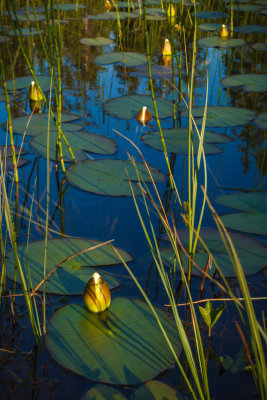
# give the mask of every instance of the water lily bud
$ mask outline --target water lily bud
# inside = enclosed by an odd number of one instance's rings
[[[43,100],[39,100],[35,101],[36,100],[30,100],[30,103],[29,103],[31,111],[35,114],[37,113],[41,113],[43,104]]]
[[[107,12],[109,12],[111,10],[112,6],[109,0],[106,0],[105,3],[105,7]]]
[[[176,32],[179,32],[181,30],[181,26],[179,24],[175,24],[174,28]]]
[[[84,290],[83,297],[84,304],[87,309],[92,312],[98,313],[103,311],[107,309],[110,305],[111,299],[111,295],[108,286],[102,277],[98,273],[94,273],[92,277],[88,282]]]
[[[150,112],[147,108],[146,106],[143,106],[141,110],[140,110],[136,116],[137,121],[143,126],[146,126],[148,123],[152,118],[152,116]]]
[[[227,28],[226,25],[223,24],[220,29],[219,31],[219,35],[221,38],[225,38],[228,37],[229,33]]]
[[[175,10],[174,6],[170,4],[167,9],[167,15],[168,17],[172,17],[175,16],[176,13]]]
[[[172,56],[170,55],[166,55],[168,56],[163,55],[162,58],[163,58],[163,62],[164,66],[168,66],[170,65],[172,61]]]
[[[36,83],[33,81],[32,80],[29,90],[29,96],[30,100],[36,101],[38,100],[42,100],[43,98],[42,94],[40,92],[37,87]]]
[[[171,55],[172,53],[171,45],[168,39],[166,37],[163,48],[162,49],[162,53],[164,56]]]

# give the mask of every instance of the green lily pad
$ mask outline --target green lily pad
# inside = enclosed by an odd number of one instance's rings
[[[64,133],[71,148],[74,154],[76,161],[80,161],[87,158],[86,152],[108,155],[114,154],[117,150],[116,144],[113,140],[102,135],[92,133],[84,132],[76,132],[66,131],[63,127],[63,133]],[[30,145],[32,151],[46,158],[47,154],[47,133],[48,132],[44,131],[31,140]],[[52,161],[56,159],[56,154],[57,132],[53,131],[50,136],[49,151],[50,152],[49,157]],[[73,161],[69,151],[66,144],[62,138],[62,145],[63,157],[64,161],[69,162]],[[68,126],[69,124],[64,125]]]
[[[233,373],[236,373],[241,371],[248,367],[248,360],[245,353],[244,348],[241,348],[236,355],[234,359],[231,356],[227,355],[223,357],[219,357],[219,359],[224,369]]]
[[[222,18],[226,18],[229,16],[226,13],[213,11],[198,11],[197,14],[197,18],[210,19],[217,19]],[[193,18],[195,15],[194,11],[191,15],[192,15]]]
[[[249,12],[253,13],[258,11],[261,10],[262,7],[252,4],[253,5],[247,4],[240,4],[238,5],[233,5],[233,9],[234,11],[243,12]],[[230,5],[229,5],[227,7],[230,11],[231,7]]]
[[[87,7],[86,6],[81,4],[73,3],[69,3],[71,4],[58,4],[60,5],[55,4],[54,7],[55,10],[60,9],[58,10],[65,11],[75,11],[79,9],[83,9]]]
[[[123,395],[119,390],[111,386],[103,384],[98,384],[86,392],[86,394],[80,399],[83,400],[127,400],[128,398]]]
[[[23,135],[27,125],[27,136],[36,136],[41,133],[47,132],[48,128],[48,114],[36,114],[31,117],[30,122],[29,121],[30,116],[28,115],[21,117],[15,118],[12,122],[13,129],[14,133],[18,134]],[[78,119],[79,115],[74,114],[70,113],[62,113],[61,115],[62,121],[61,128],[63,132],[79,131],[83,127],[79,124],[71,124],[66,122],[73,121]],[[55,131],[58,129],[54,122],[50,117],[50,132]]]
[[[78,305],[70,304],[57,311],[50,320],[47,328],[46,345],[53,358],[64,367],[93,381],[121,385],[136,385],[151,379],[171,366],[174,362],[172,354],[157,323],[148,306],[142,301],[124,298],[115,298],[112,302],[107,314],[107,320],[105,324],[99,316],[89,312],[84,308]],[[181,345],[176,327],[163,311],[155,309],[178,356],[181,351]]]
[[[255,44],[251,47],[255,50],[260,51],[267,51],[267,43],[263,42],[259,42]]]
[[[267,74],[239,74],[237,75],[232,75],[225,78],[220,81],[221,84],[226,87],[232,87],[245,86],[245,90],[248,92],[263,92],[267,91]]]
[[[100,37],[101,36],[94,38],[83,38],[79,41],[83,44],[93,46],[103,46],[112,44],[114,41],[108,38]]]
[[[34,81],[33,77],[31,76],[25,76],[23,77],[19,77],[14,80],[14,84],[15,90],[19,90],[27,88],[28,89],[29,88],[32,81]],[[39,84],[41,88],[44,92],[50,90],[51,81],[51,77],[47,76],[37,76],[37,79]],[[13,80],[8,80],[7,82],[7,86],[8,90],[13,91]]]
[[[243,269],[245,275],[250,275],[255,274],[265,267],[267,260],[267,249],[262,243],[255,239],[236,232],[231,232],[229,233],[234,245]],[[213,228],[201,228],[200,235],[208,247],[223,273],[225,277],[232,277],[236,276],[233,266],[218,231]],[[197,248],[194,260],[201,269],[205,270],[208,258],[208,254],[200,242],[198,242]],[[174,265],[174,254],[173,249],[166,248],[168,249],[161,249],[162,256],[167,266],[171,266]],[[181,241],[181,242],[185,248],[188,248],[188,232],[186,229],[182,229],[177,232]],[[181,251],[181,256],[185,270],[187,270],[188,262],[187,256]],[[202,276],[202,273],[193,265],[192,272],[193,275]],[[215,265],[216,264],[212,263],[211,269],[208,269],[208,274],[213,275],[216,269]],[[179,270],[179,265],[176,259],[176,269]]]
[[[131,2],[125,1],[118,1],[117,3],[117,7],[120,8],[125,8],[130,9],[139,8],[139,3],[136,1]]]
[[[267,112],[263,113],[257,116],[254,122],[255,122],[257,126],[258,126],[262,129],[267,129]]]
[[[142,108],[144,106],[146,106],[154,118],[155,117],[155,113],[152,99],[150,96],[140,95],[128,95],[115,98],[109,100],[104,103],[104,111],[109,114],[115,117],[122,119],[128,119],[135,118],[137,114]],[[173,106],[171,101],[161,98],[156,98],[156,102],[159,116],[159,118],[167,118],[173,116]]]
[[[119,264],[120,260],[110,245],[105,245],[94,250],[83,253],[67,261],[52,274],[46,281],[46,293],[68,294],[72,295],[77,294],[82,294],[85,286],[98,267]],[[47,267],[46,274],[50,273],[54,267],[63,261],[68,257],[84,249],[101,244],[100,241],[76,238],[59,238],[48,240],[47,255]],[[44,240],[32,242],[29,245],[27,254],[27,245],[22,245],[18,246],[18,254],[23,270],[27,277],[27,262],[29,267],[32,284],[34,288],[42,281],[44,274],[43,270],[45,245]],[[15,265],[13,249],[7,253],[7,274],[10,279],[13,279]],[[101,274],[111,289],[119,285],[117,280],[105,273],[101,271]],[[117,249],[126,262],[131,261],[132,257],[126,252],[120,249]],[[43,285],[39,290],[43,291]]]
[[[172,400],[189,400],[189,397],[182,394],[181,393],[181,392],[176,390],[170,386],[164,383],[159,381],[154,380],[148,382],[139,388],[135,393],[133,397],[133,400],[167,400],[165,399]]]
[[[112,52],[110,53],[106,53],[102,55],[96,57],[94,60],[95,63],[101,65],[105,65],[117,63],[125,64],[128,67],[133,67],[144,64],[147,62],[147,58],[145,55],[137,53],[131,52],[123,52],[125,53],[117,52]]]
[[[13,158],[10,155],[9,157],[5,157],[7,158],[3,161],[3,167],[6,168],[7,171],[11,171],[14,170]],[[17,162],[17,168],[20,168],[24,166],[29,163],[29,160],[21,157],[20,156],[19,161],[15,161]]]
[[[161,8],[146,8],[146,15],[149,16],[163,17],[166,18],[166,11]],[[139,17],[140,13],[139,9],[134,9],[136,10],[132,11],[133,14],[137,14]],[[141,15],[143,15],[143,8],[141,11]]]
[[[175,129],[164,130],[163,134],[167,150],[168,151],[173,153],[182,154],[188,154],[188,128],[173,128]],[[204,137],[204,147],[206,155],[211,154],[216,154],[221,152],[221,149],[215,146],[210,143],[224,143],[232,140],[226,136],[209,131],[206,131]],[[160,133],[153,131],[145,134],[141,137],[142,141],[150,147],[162,151],[163,148]],[[194,147],[194,151],[197,151],[199,143],[198,138],[195,131]]]
[[[17,17],[18,21],[25,22],[29,21],[31,22],[35,22],[37,20],[39,22],[43,21],[47,18],[45,16],[40,14],[36,14],[36,19],[34,14],[27,14],[29,15],[21,14],[17,14],[17,16],[13,16],[12,17],[13,20],[16,20],[16,17]]]
[[[221,27],[221,24],[215,23],[202,23],[204,24],[200,24],[196,27],[200,30],[210,32],[219,31]]]
[[[152,63],[151,68],[151,75],[152,79],[166,79],[171,80],[173,76],[172,66],[158,65],[153,65]],[[135,71],[131,72],[130,73],[131,76],[139,78],[147,78],[149,77],[148,66],[146,65],[141,65],[137,67],[136,66]],[[175,76],[178,76],[179,74],[178,70],[175,67],[175,73],[174,71]]]
[[[207,110],[206,127],[213,127],[211,128],[220,127],[229,127],[243,125],[249,122],[255,117],[255,113],[252,111],[244,108],[228,107],[214,106],[210,106]],[[192,110],[192,114],[195,119],[197,124],[200,125],[202,124],[202,117],[204,113],[204,107],[194,107]],[[182,113],[183,116],[188,117],[188,111]]]
[[[222,196],[216,199],[217,203],[242,211],[241,213],[237,213],[229,214],[221,216],[223,223],[229,228],[244,232],[257,234],[262,235],[267,235],[267,192],[250,192],[248,193],[240,193]]]
[[[222,48],[226,48],[239,47],[245,45],[245,41],[242,39],[227,39],[221,38],[217,36],[209,36],[211,37],[207,37],[199,39],[197,43],[202,46],[209,47]]]
[[[39,33],[43,34],[45,32],[43,31],[38,31],[37,29],[33,28],[21,28],[21,34],[23,37],[30,36],[39,35]],[[17,30],[8,30],[10,31],[6,32],[9,36],[19,36],[19,31]]]
[[[5,157],[11,157],[12,155],[12,146],[10,145],[0,145],[0,149],[1,157],[2,161],[3,161]],[[20,147],[16,146],[14,146],[16,157],[20,152],[20,155],[24,155],[29,153],[28,152],[26,149],[23,148],[21,150]]]
[[[264,34],[267,33],[267,28],[266,26],[258,25],[242,25],[244,26],[239,26],[234,28],[234,31],[241,33],[260,33]]]
[[[93,15],[87,15],[87,18],[90,20],[117,20],[117,15],[115,11],[109,11],[111,12],[106,12],[101,14]],[[123,20],[127,18],[135,18],[136,16],[136,15],[131,13],[120,11],[118,12],[120,20]]]
[[[233,3],[241,4],[244,3],[242,4],[246,3],[248,3],[251,1],[249,0],[233,0]],[[231,3],[232,0],[223,0],[224,3]]]
[[[6,43],[4,42],[10,40],[10,38],[0,35],[0,43]]]
[[[66,170],[65,176],[68,182],[80,189],[100,195],[119,196],[131,196],[131,192],[125,168],[127,170],[130,180],[137,181],[137,175],[134,167],[130,161],[118,160],[86,160],[69,166]],[[151,166],[151,172],[155,181],[158,182],[163,182],[165,179],[165,175],[155,168]],[[142,162],[135,162],[143,178],[146,182],[150,182],[149,176]],[[142,194],[136,183],[132,182],[133,189],[135,194]]]
[[[8,97],[10,102],[19,101],[24,100],[26,96],[23,93],[19,92],[15,92],[15,94],[11,93],[8,93]],[[6,97],[4,89],[0,88],[0,102],[4,102],[6,101]]]

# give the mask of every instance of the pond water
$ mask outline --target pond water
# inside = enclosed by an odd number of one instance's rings
[[[20,2],[16,1],[17,19],[11,13],[12,23],[2,1],[2,30],[0,41],[4,72],[9,92],[15,146],[22,147],[21,159],[26,160],[19,170],[19,185],[13,185],[12,160],[6,173],[6,186],[16,213],[15,224],[21,258],[26,266],[28,242],[33,244],[31,256],[33,287],[42,279],[42,271],[47,203],[47,112],[50,101],[52,111],[57,112],[57,90],[50,93],[50,49],[54,58],[54,72],[62,87],[62,130],[75,153],[78,163],[72,163],[68,149],[63,146],[63,158],[66,162],[66,173],[55,160],[56,126],[50,127],[49,193],[49,239],[58,238],[48,249],[48,271],[82,248],[70,241],[61,248],[63,237],[68,236],[104,242],[114,239],[114,245],[124,251],[130,267],[153,303],[163,309],[169,301],[156,270],[128,185],[120,181],[126,167],[130,171],[132,166],[118,162],[132,158],[141,164],[142,158],[136,146],[153,170],[160,198],[175,220],[178,229],[185,229],[178,202],[174,200],[153,106],[146,58],[147,48],[143,17],[139,18],[138,4],[132,4],[128,13],[125,4],[119,3],[120,27],[113,9],[107,14],[104,2],[84,1],[73,3],[62,0],[49,17],[49,29],[43,4],[37,0],[33,2],[39,17],[39,29],[32,10]],[[266,293],[266,274],[262,271],[266,263],[266,228],[267,224],[266,197],[267,182],[266,113],[267,74],[266,59],[266,1],[234,2],[233,18],[234,28],[233,38],[221,39],[217,34],[223,22],[230,29],[230,2],[202,1],[197,7],[196,57],[192,101],[193,113],[200,128],[204,105],[207,99],[207,131],[205,147],[207,170],[207,193],[218,214],[222,216],[226,226],[233,229],[233,238],[243,262],[247,261],[245,269],[252,297],[261,297]],[[150,50],[153,87],[175,182],[183,202],[188,200],[188,133],[177,128],[188,128],[188,111],[181,95],[188,101],[188,85],[190,81],[194,48],[194,8],[191,2],[175,1],[176,14],[168,23],[165,10],[167,5],[156,1],[147,1],[147,34]],[[88,379],[51,356],[43,342],[36,347],[23,297],[16,297],[14,306],[6,296],[2,302],[0,346],[0,393],[2,399],[79,399],[101,379]],[[246,363],[232,373],[219,363],[219,357],[229,355],[234,358],[242,345],[234,320],[239,317],[235,307],[229,303],[212,331],[209,361],[209,379],[212,399],[246,399],[259,398],[251,374],[241,371]],[[82,277],[76,278],[67,271],[66,282],[58,276],[54,286],[46,295],[47,321],[59,308],[69,304],[83,304],[81,284]],[[112,291],[112,299],[119,297],[143,298],[122,263],[104,260],[100,272],[108,272],[120,286]],[[28,91],[32,76],[26,57],[31,64],[48,101],[47,105],[43,104],[40,113],[32,115]],[[153,374],[161,381],[189,396],[176,365]],[[12,144],[7,129],[8,110],[6,105],[2,71],[0,98],[0,121],[1,145]],[[210,247],[217,234],[204,228],[215,228],[211,212],[206,205],[201,230]],[[166,248],[164,233],[154,208],[149,204],[150,215],[159,245]],[[7,253],[7,295],[13,292],[14,254]],[[162,57],[161,51],[166,37],[172,38],[176,55],[171,62]],[[203,298],[225,297],[217,286],[205,281]],[[196,221],[200,216],[203,198],[200,187],[204,182],[204,170],[201,166],[199,173],[199,186],[196,207]],[[145,127],[135,117],[145,104],[154,117]],[[117,387],[126,398],[132,398],[141,384],[132,385],[127,382]],[[194,275],[191,284],[192,298],[198,301],[201,278]],[[224,271],[236,296],[242,297],[238,284],[226,267]],[[147,227],[149,222],[143,197],[136,198]],[[204,344],[208,346],[208,331],[197,309]],[[261,322],[265,301],[256,301],[255,308]],[[174,291],[180,282],[180,275],[171,273]],[[224,257],[225,251],[222,244],[210,250]],[[99,37],[110,39],[110,43],[99,46]],[[17,26],[23,27],[21,39],[13,30]],[[196,261],[205,269],[200,251]],[[83,256],[72,264],[78,269],[82,262]],[[186,292],[182,290],[179,301],[186,302]],[[58,50],[61,68],[59,73],[56,56]],[[169,273],[170,260],[167,255],[166,269]],[[181,318],[186,320],[186,310],[182,309]],[[22,293],[21,286],[17,284],[16,293]],[[236,218],[237,210],[246,214]],[[12,246],[7,236],[6,249]],[[84,41],[97,38],[98,43]],[[102,167],[107,175],[102,179]],[[180,232],[186,244],[186,234]],[[197,153],[197,139],[193,147]],[[1,228],[5,236],[5,222]],[[50,43],[49,34],[55,35]],[[11,89],[14,81],[16,92]],[[134,190],[140,194],[137,184]],[[242,197],[229,198],[234,194]],[[173,116],[173,101],[176,108]],[[16,78],[29,77],[21,81]]]

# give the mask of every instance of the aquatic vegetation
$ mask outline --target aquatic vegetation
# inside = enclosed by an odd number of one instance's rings
[[[111,301],[111,296],[109,288],[107,284],[103,278],[102,278],[96,271],[86,285],[83,294],[83,299],[85,307],[91,312],[97,313],[101,313],[108,309],[110,305]]]
[[[202,316],[202,317],[209,329],[208,337],[209,336],[210,338],[211,334],[211,329],[215,324],[218,320],[223,312],[225,308],[225,305],[223,304],[214,310],[212,303],[209,301],[208,300],[205,307],[203,307],[199,306],[199,310]]]
[[[139,123],[143,126],[145,126],[149,123],[152,118],[152,116],[150,112],[146,106],[143,106],[141,110],[137,113],[136,118]]]
[[[227,76],[227,77],[221,80],[221,84],[226,87],[232,87],[245,86],[245,90],[248,92],[263,92],[267,91],[267,74],[239,74],[241,75],[236,74],[236,75]]]
[[[223,24],[220,29],[219,32],[219,36],[223,38],[227,38],[229,34],[228,29],[226,26],[226,25]]]

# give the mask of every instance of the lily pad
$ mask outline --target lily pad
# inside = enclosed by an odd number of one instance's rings
[[[221,24],[215,23],[202,23],[204,24],[200,24],[196,27],[200,30],[210,32],[219,31],[221,27]]]
[[[208,47],[223,48],[228,48],[239,47],[245,45],[245,41],[242,39],[236,39],[238,38],[232,39],[226,39],[216,36],[209,36],[211,37],[207,37],[199,39],[197,43],[202,46]]]
[[[112,44],[114,41],[108,38],[100,37],[101,36],[94,38],[83,38],[79,41],[83,44],[93,46],[103,46]]]
[[[104,111],[113,116],[122,119],[128,119],[135,118],[137,114],[142,108],[144,105],[148,108],[153,117],[155,117],[155,113],[152,99],[150,96],[140,95],[130,95],[114,98],[109,100],[104,103]],[[173,116],[173,106],[171,101],[161,98],[156,98],[156,102],[159,116],[159,118],[167,118]]]
[[[240,193],[222,196],[216,199],[217,203],[242,211],[243,212],[237,213],[229,214],[221,216],[223,223],[229,228],[244,232],[257,234],[262,235],[267,235],[267,192],[250,192],[248,193]]]
[[[136,385],[151,379],[171,366],[174,362],[173,356],[156,321],[149,308],[144,302],[125,298],[115,298],[112,302],[107,314],[107,320],[105,324],[99,316],[89,312],[84,308],[78,305],[70,304],[60,309],[53,315],[48,324],[46,339],[46,345],[53,358],[64,367],[93,381],[121,385]],[[181,345],[176,327],[163,311],[155,309],[178,356],[181,351]]]
[[[151,73],[152,79],[168,79],[168,80],[172,79],[173,75],[172,67],[171,66],[159,65],[153,65],[152,63],[151,68]],[[149,78],[148,66],[146,65],[139,65],[141,66],[135,68],[135,71],[131,72],[130,73],[131,76],[139,78]],[[176,77],[177,76],[180,75],[176,68],[174,73]]]
[[[120,8],[125,8],[129,9],[128,8],[132,9],[135,8],[139,8],[139,3],[136,1],[130,1],[132,2],[124,1],[118,1],[117,3],[117,7]]]
[[[13,158],[11,157],[7,157],[3,162],[5,167],[7,171],[11,171],[14,170]],[[17,160],[17,168],[20,168],[24,166],[29,163],[29,160],[21,157],[20,157],[18,162]]]
[[[90,20],[117,20],[117,13],[114,11],[109,11],[111,12],[106,12],[101,14],[93,15],[87,15],[87,18]],[[121,20],[123,20],[127,18],[134,18],[138,17],[134,14],[126,12],[120,11],[118,13],[120,21]]]
[[[3,161],[5,157],[12,157],[12,146],[10,145],[0,145],[0,149],[1,157],[2,161]],[[24,148],[20,149],[20,147],[16,146],[14,146],[16,157],[20,152],[20,155],[23,155],[28,154],[28,151],[25,149]]]
[[[94,250],[83,253],[67,261],[52,274],[46,281],[46,293],[68,294],[72,295],[77,294],[82,294],[86,284],[98,267],[119,264],[120,260],[110,245],[105,245]],[[48,240],[47,255],[47,267],[46,274],[50,273],[54,267],[72,255],[82,250],[101,244],[101,242],[94,240],[75,238],[59,238]],[[28,264],[33,287],[36,287],[42,280],[44,276],[43,270],[45,245],[44,240],[32,242],[29,245],[27,254],[27,245],[22,245],[18,246],[18,253],[21,264],[26,276],[27,276],[27,264]],[[13,249],[7,253],[7,274],[10,279],[13,279],[15,265]],[[116,279],[101,271],[101,274],[111,289],[119,285]],[[132,257],[126,252],[120,249],[117,249],[126,262],[131,261]],[[39,290],[43,291],[43,285]]]
[[[254,122],[255,122],[257,126],[258,126],[262,129],[267,129],[267,112],[263,113],[257,116]]]
[[[101,65],[105,65],[117,63],[125,64],[128,67],[133,67],[144,64],[147,62],[147,58],[145,55],[137,53],[131,52],[113,52],[109,53],[106,53],[102,55],[96,57],[94,60],[95,63]]]
[[[240,4],[236,5],[237,4],[233,5],[233,9],[234,11],[243,12],[251,12],[251,13],[259,11],[263,7],[252,4]],[[229,5],[227,7],[230,11],[231,7],[230,5]]]
[[[45,32],[43,31],[38,31],[37,29],[33,28],[21,28],[21,34],[23,37],[30,36],[39,35],[39,33],[43,34]],[[19,36],[19,31],[17,30],[8,30],[10,31],[6,32],[9,36]]]
[[[33,77],[31,76],[23,76],[25,77],[20,77],[15,79],[14,82],[14,86],[15,90],[19,90],[27,88],[28,89],[29,88],[32,81],[34,81]],[[46,76],[37,76],[37,79],[40,86],[43,91],[45,92],[50,90],[51,78],[52,77]],[[8,82],[7,80],[7,86],[8,90],[13,91],[13,80],[9,80]]]
[[[119,196],[131,196],[131,192],[127,175],[125,171],[126,168],[130,180],[137,181],[137,177],[135,169],[131,162],[127,160],[86,160],[69,166],[66,170],[66,174],[65,175],[68,182],[80,189],[100,195]],[[163,182],[165,179],[165,175],[161,173],[158,169],[151,167],[151,171],[154,179],[157,182]],[[135,162],[143,178],[146,182],[150,182],[149,176],[142,162]],[[132,184],[135,194],[142,194],[137,184],[133,182]]]
[[[117,150],[116,144],[113,140],[102,135],[92,133],[84,132],[76,132],[66,131],[63,127],[63,133],[64,133],[77,161],[83,160],[87,158],[86,152],[108,155],[114,154]],[[47,132],[45,131],[40,134],[31,140],[30,145],[32,151],[46,158],[47,154]],[[56,159],[56,154],[57,132],[53,131],[50,136],[49,151],[50,152],[49,157],[52,161]],[[64,161],[72,162],[72,158],[66,144],[64,140],[62,140],[62,148]],[[64,125],[68,126],[69,124]]]
[[[249,122],[255,117],[255,113],[252,111],[244,108],[228,107],[214,106],[210,106],[207,110],[206,127],[229,127],[243,125]],[[202,124],[202,117],[204,113],[204,107],[194,107],[192,110],[192,114],[195,119],[197,124],[200,125]],[[183,116],[188,117],[188,111],[182,113]]]
[[[167,151],[174,153],[181,154],[188,154],[188,128],[173,128],[175,129],[164,130],[163,133],[164,138],[167,149]],[[206,155],[211,154],[216,154],[221,152],[221,149],[215,146],[210,143],[224,143],[232,140],[226,136],[209,131],[206,131],[204,137],[204,147]],[[162,143],[160,133],[153,131],[146,134],[141,137],[142,141],[150,147],[162,151]],[[194,150],[197,151],[199,143],[198,138],[195,131]]]
[[[262,243],[257,240],[240,233],[234,232],[229,232],[230,236],[233,242],[244,272],[247,275],[255,274],[265,267],[267,263],[267,247],[263,246]],[[208,247],[223,273],[225,277],[232,277],[236,276],[233,266],[218,231],[212,228],[201,228],[200,235]],[[197,248],[194,260],[198,266],[205,270],[206,265],[208,258],[208,254],[200,242],[198,242]],[[168,267],[173,265],[174,261],[174,254],[173,249],[161,249],[163,258]],[[177,232],[181,241],[181,242],[186,249],[188,246],[188,232],[186,229],[182,229]],[[181,251],[181,254],[184,268],[187,269],[188,259],[186,255]],[[193,275],[202,276],[202,273],[193,265],[192,273]],[[215,265],[216,264],[212,263],[211,269],[208,269],[208,274],[213,275],[216,269]],[[179,270],[178,261],[176,261],[176,269]]]
[[[117,389],[111,386],[103,384],[100,384],[96,385],[86,392],[86,394],[80,399],[83,400],[128,400],[128,397],[125,397],[122,392],[121,392]]]
[[[189,397],[182,394],[181,393],[181,392],[176,390],[170,386],[164,383],[159,381],[154,380],[148,382],[139,388],[135,393],[133,397],[133,400],[167,400],[165,399],[172,400],[189,400]]]
[[[4,42],[10,40],[10,38],[0,35],[0,44],[2,43],[6,43]]]
[[[213,11],[198,11],[196,16],[198,17],[196,18],[211,19],[217,19],[222,18],[226,18],[229,16],[226,13]],[[195,15],[194,11],[191,15],[192,15],[193,18]]]
[[[22,117],[15,118],[12,122],[13,129],[14,133],[18,134],[23,135],[27,125],[27,136],[36,136],[41,133],[48,130],[48,114],[35,114],[30,118],[30,114]],[[65,122],[77,120],[80,116],[75,114],[69,113],[62,113],[61,117],[62,119],[61,129],[65,132],[77,131],[83,128],[80,124],[70,124]],[[50,132],[55,131],[58,129],[55,123],[50,119]]]
[[[40,14],[36,14],[36,19],[34,14],[27,14],[29,15],[21,14],[17,14],[15,18],[15,16],[12,16],[13,21],[14,20],[18,19],[18,21],[25,22],[29,21],[31,22],[35,22],[37,20],[38,22],[43,21],[47,18],[44,15]]]
[[[15,92],[15,94],[11,93],[8,93],[8,97],[10,102],[19,101],[24,100],[26,96],[23,93],[19,92]],[[4,89],[0,88],[0,102],[4,102],[6,101],[6,97]]]
[[[238,26],[234,28],[234,31],[241,33],[260,33],[264,34],[267,33],[267,27],[262,25],[244,25],[242,26]]]
[[[248,92],[263,92],[267,91],[267,74],[239,74],[237,75],[232,75],[225,78],[220,81],[221,84],[226,87],[232,87],[245,86],[245,90]]]
[[[267,43],[263,42],[259,42],[255,44],[251,47],[255,50],[260,51],[267,51]]]

